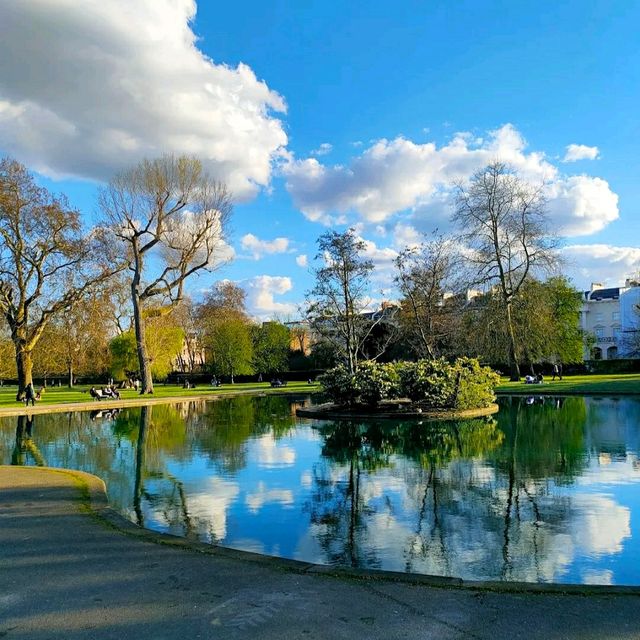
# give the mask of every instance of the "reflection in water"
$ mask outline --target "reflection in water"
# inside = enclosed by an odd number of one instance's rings
[[[295,407],[309,399],[268,396],[155,406],[113,412],[39,415],[37,429],[29,417],[0,421],[2,461],[14,464],[49,465],[82,469],[105,478],[112,504],[139,525],[196,539],[316,562],[488,579],[546,581],[640,583],[637,559],[640,541],[632,537],[631,518],[640,508],[634,485],[640,481],[640,401],[630,398],[561,398],[503,399],[497,417],[443,423],[335,421],[315,422],[295,418]]]

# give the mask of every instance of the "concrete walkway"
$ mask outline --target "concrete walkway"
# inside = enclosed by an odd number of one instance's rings
[[[486,639],[640,639],[640,596],[495,593],[453,588],[437,588],[385,580],[347,578],[304,572],[299,564],[272,562],[248,554],[193,550],[184,544],[159,544],[163,537],[123,527],[106,506],[102,483],[88,474],[18,467],[0,467],[0,638],[32,640],[119,639],[149,640],[210,638],[309,639],[319,638]]]

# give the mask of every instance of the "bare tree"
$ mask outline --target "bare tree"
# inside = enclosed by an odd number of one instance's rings
[[[461,238],[469,250],[468,259],[475,272],[475,283],[487,286],[495,286],[504,309],[509,341],[509,361],[511,372],[511,380],[517,381],[520,377],[519,362],[521,347],[516,338],[512,315],[512,303],[529,277],[542,270],[550,270],[557,264],[556,241],[550,231],[542,187],[534,187],[518,177],[512,169],[500,161],[496,161],[474,174],[468,185],[459,185],[456,203],[456,210],[453,217],[461,231]]]
[[[442,236],[435,237],[417,247],[408,248],[401,252],[396,260],[397,273],[395,280],[402,296],[399,319],[404,333],[415,352],[422,357],[435,358],[451,334],[460,311],[457,304],[459,289],[461,258],[452,241]]]
[[[6,157],[0,164],[0,309],[9,327],[15,352],[18,381],[17,400],[21,397],[26,385],[32,382],[33,350],[52,318],[68,309],[87,294],[89,290],[112,276],[119,269],[107,260],[100,262],[105,246],[100,244],[100,231],[94,230],[88,234],[83,231],[79,212],[71,209],[63,196],[55,196],[35,183],[33,177],[24,166]]]
[[[226,229],[232,210],[231,197],[225,185],[211,178],[203,171],[200,161],[191,157],[164,156],[158,159],[142,161],[137,167],[116,176],[100,193],[99,202],[104,218],[116,236],[125,246],[130,278],[131,299],[138,357],[142,381],[141,394],[153,393],[152,375],[145,339],[145,310],[152,299],[169,301],[168,309],[182,299],[186,280],[199,271],[212,269],[224,262],[226,249],[225,237]]]
[[[366,244],[357,237],[353,228],[343,233],[332,231],[323,234],[318,240],[319,252],[315,259],[321,259],[324,265],[314,270],[316,282],[313,288],[307,295],[308,300],[307,315],[314,333],[331,344],[348,367],[349,371],[354,372],[366,341],[377,325],[387,320],[387,315],[383,312],[375,313],[367,312],[371,304],[369,294],[371,273],[374,267],[373,262],[362,256]]]

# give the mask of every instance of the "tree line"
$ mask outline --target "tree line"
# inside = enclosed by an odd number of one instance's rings
[[[164,378],[177,361],[184,372],[193,372],[203,350],[214,374],[229,377],[251,373],[273,374],[289,367],[290,345],[300,339],[299,366],[327,366],[339,360],[354,371],[359,359],[384,360],[466,356],[508,366],[513,379],[519,379],[521,366],[547,360],[574,362],[582,358],[582,336],[578,328],[579,294],[558,271],[557,239],[552,234],[541,188],[534,188],[503,163],[495,161],[458,186],[453,223],[458,232],[450,236],[435,235],[400,253],[395,264],[395,281],[400,303],[381,309],[371,301],[373,264],[365,255],[365,244],[354,231],[324,233],[318,240],[320,266],[314,271],[314,286],[307,294],[306,329],[290,329],[280,323],[253,324],[245,308],[243,291],[229,282],[220,283],[197,305],[185,298],[187,280],[223,265],[228,257],[227,232],[233,209],[232,197],[225,185],[208,175],[197,158],[165,156],[142,163],[117,175],[99,190],[96,223],[88,227],[66,198],[44,189],[24,166],[8,157],[0,161],[0,311],[5,322],[0,343],[0,377],[18,377],[18,398],[35,373],[44,378],[64,372],[71,384],[75,375],[111,371],[117,379],[133,371],[141,378],[141,393],[153,393],[153,378]],[[311,360],[305,356],[305,332],[310,333],[314,348]]]

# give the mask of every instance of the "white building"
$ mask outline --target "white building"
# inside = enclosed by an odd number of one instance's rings
[[[640,329],[640,315],[637,308],[640,303],[640,283],[628,279],[624,287],[604,288],[601,284],[593,283],[590,290],[583,293],[583,302],[581,312],[581,328],[595,338],[595,342],[589,354],[585,345],[585,359],[610,359],[632,357],[629,345],[631,335]]]

